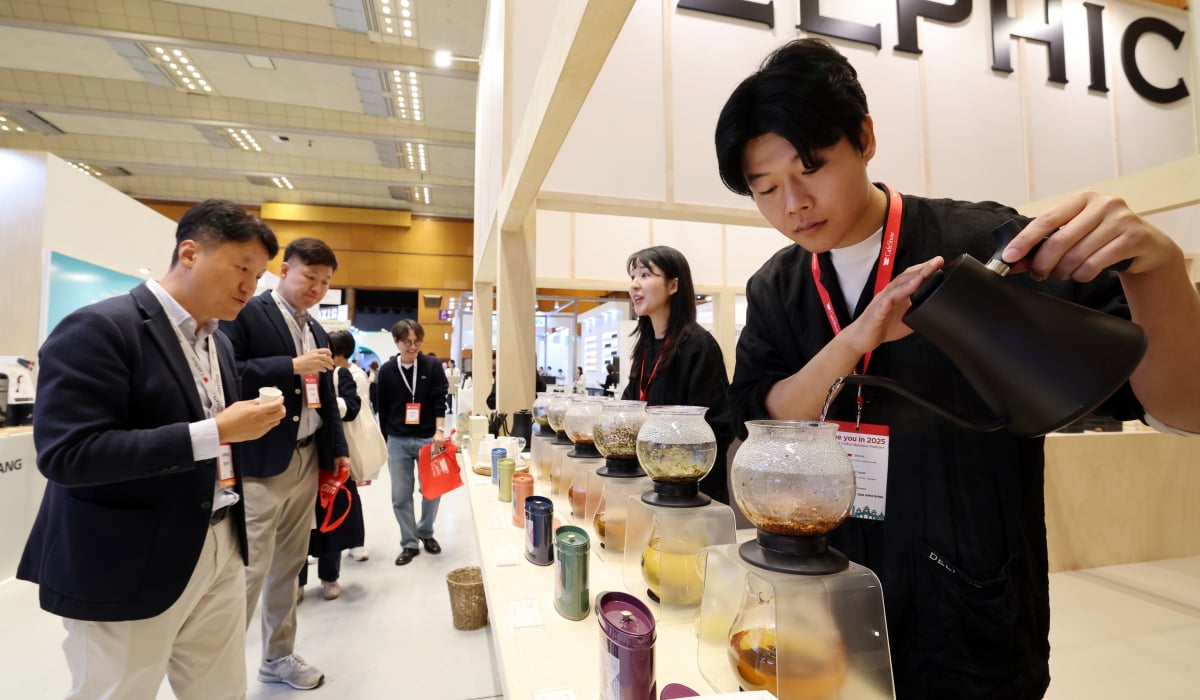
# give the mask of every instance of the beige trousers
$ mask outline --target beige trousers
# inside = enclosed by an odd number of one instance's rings
[[[264,661],[274,660],[293,653],[296,633],[296,602],[297,576],[306,563],[310,534],[313,525],[318,483],[317,449],[315,441],[306,447],[294,449],[288,468],[279,475],[267,478],[245,477],[244,482],[247,529],[249,544],[249,565],[246,570],[245,606],[247,625],[252,616],[261,594],[262,610],[261,618]]]
[[[245,574],[232,517],[227,519],[210,527],[199,559],[189,582],[178,600],[160,615],[144,620],[101,622],[64,619],[67,636],[63,646],[73,679],[67,700],[154,700],[165,675],[179,700],[213,700],[246,698],[245,629],[244,606]]]

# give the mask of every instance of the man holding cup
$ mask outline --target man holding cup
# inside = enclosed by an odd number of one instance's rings
[[[60,321],[43,345],[34,427],[39,469],[49,480],[16,577],[39,584],[42,609],[63,617],[68,636],[63,646],[73,679],[67,698],[154,697],[165,675],[178,699],[246,697],[244,591],[247,548],[244,510],[244,446],[280,423],[285,414],[282,402],[238,401],[238,375],[230,342],[218,328],[218,320],[232,320],[252,298],[258,280],[279,248],[273,232],[259,220],[227,200],[207,200],[190,209],[179,221],[170,269],[161,281],[150,280],[129,292],[79,309]]]
[[[325,296],[338,262],[330,246],[314,238],[297,238],[286,246],[278,287],[254,298],[234,322],[222,325],[232,342],[243,383],[243,397],[257,397],[262,386],[281,389],[288,416],[280,425],[246,447],[247,528],[251,558],[246,577],[246,620],[250,619],[261,595],[263,654],[257,678],[263,682],[283,683],[297,689],[312,689],[322,685],[325,675],[295,654],[296,626],[296,580],[301,568],[305,566],[320,469],[336,471],[349,467],[348,449],[342,431],[331,370],[334,366],[325,331],[307,313]]]

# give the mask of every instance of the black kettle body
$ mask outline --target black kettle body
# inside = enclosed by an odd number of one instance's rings
[[[1059,429],[1092,412],[1128,379],[1144,355],[1147,343],[1145,332],[1135,323],[1012,284],[977,260],[964,254],[949,262],[910,297],[912,305],[903,318],[906,324],[945,353],[998,417],[991,425],[973,425],[924,400],[918,403],[961,424],[986,431],[1003,427],[1020,436],[1037,436]],[[890,380],[858,382],[857,374],[845,381],[893,387],[900,386]],[[914,399],[912,390],[898,392]]]

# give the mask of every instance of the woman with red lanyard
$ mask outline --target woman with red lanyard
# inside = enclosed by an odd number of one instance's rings
[[[716,435],[718,450],[713,468],[700,484],[701,490],[715,500],[729,504],[726,453],[733,437],[725,402],[729,384],[721,349],[711,334],[696,322],[695,293],[689,263],[678,250],[665,246],[656,246],[635,252],[627,260],[627,270],[630,276],[630,295],[638,321],[635,346],[632,354],[629,381],[621,398],[627,400],[643,400],[649,405],[686,405],[707,407],[706,419]]]

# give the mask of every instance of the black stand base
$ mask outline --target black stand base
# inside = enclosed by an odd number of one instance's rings
[[[758,530],[756,540],[745,542],[739,548],[739,554],[743,560],[752,565],[772,571],[805,575],[827,575],[847,570],[849,563],[848,558],[840,552],[829,547],[825,535],[802,536],[780,535]]]
[[[713,501],[710,497],[700,492],[698,482],[683,483],[669,482],[654,482],[653,490],[642,493],[641,500],[648,505],[671,508],[682,508],[699,507],[707,505]]]
[[[598,476],[613,478],[635,478],[645,476],[645,472],[641,468],[637,459],[620,459],[606,458],[605,465],[597,469]]]
[[[574,448],[571,452],[567,453],[567,457],[580,458],[597,458],[601,457],[599,452],[594,443],[581,443],[574,443]]]

